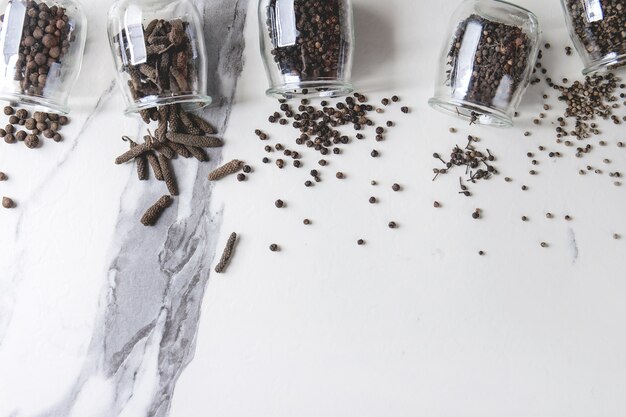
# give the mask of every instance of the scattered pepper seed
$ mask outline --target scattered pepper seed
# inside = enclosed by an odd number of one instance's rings
[[[10,198],[5,196],[5,197],[2,198],[2,205],[4,208],[9,209],[13,208],[16,206],[14,201]]]
[[[439,208],[441,207],[441,203],[440,203],[437,201],[436,200],[433,204],[434,208]]]
[[[283,208],[285,205],[283,201],[279,199],[275,201],[275,206],[278,208]]]
[[[359,239],[357,242],[358,245],[361,246],[365,244],[365,241],[363,239]]]
[[[401,186],[399,184],[395,183],[392,186],[392,190],[395,192],[397,192],[401,190]]]
[[[393,221],[392,221],[388,223],[388,227],[391,229],[393,229],[397,228],[397,223]]]
[[[401,106],[401,111],[406,114],[409,113],[409,108],[407,106],[403,106],[402,108]]]
[[[547,248],[549,245],[545,242],[541,242],[540,246],[543,248]]]
[[[343,179],[345,178],[345,174],[341,172],[337,172],[336,174],[336,178],[339,179]]]
[[[304,219],[303,222],[304,225],[310,225],[311,223],[312,222],[308,219]]]
[[[271,244],[269,247],[270,251],[275,252],[279,251],[280,249],[278,245],[276,244]]]
[[[376,150],[372,150],[371,153],[371,157],[374,157],[375,158],[379,156],[379,152]]]
[[[377,201],[376,197],[373,197],[373,196],[369,198],[369,202],[370,204],[374,204],[378,202]]]

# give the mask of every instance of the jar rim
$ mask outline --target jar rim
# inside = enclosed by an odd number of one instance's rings
[[[528,9],[517,4],[504,0],[492,0],[492,1],[503,4],[524,12],[528,14],[533,20],[538,21],[538,19],[535,13]]]

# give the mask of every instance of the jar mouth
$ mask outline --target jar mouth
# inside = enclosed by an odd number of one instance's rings
[[[583,75],[589,75],[594,73],[599,72],[613,71],[619,69],[623,69],[626,65],[626,54],[621,54],[602,58],[602,59],[593,62],[587,67],[582,70]]]
[[[528,14],[532,18],[535,20],[538,20],[535,14],[531,11],[530,10],[516,4],[503,0],[494,0],[498,3],[504,4],[505,5]]]
[[[443,98],[433,97],[428,102],[431,107],[436,110],[443,113],[454,116],[472,123],[503,128],[508,128],[513,127],[513,122],[511,117],[504,112],[491,108],[467,101],[448,98]]]
[[[325,98],[330,98],[344,96],[353,92],[354,88],[351,83],[335,80],[318,80],[316,81],[311,81],[295,83],[287,83],[271,87],[266,92],[267,95],[272,97],[289,99],[296,98],[312,98],[316,97]]]
[[[161,106],[180,104],[187,111],[192,111],[199,110],[210,105],[212,102],[212,97],[203,95],[192,94],[188,95],[183,95],[164,97],[158,97],[143,101],[133,103],[125,109],[124,114],[127,116],[132,116],[141,111]]]
[[[0,92],[0,100],[5,101],[18,106],[30,108],[33,111],[38,111],[65,115],[69,114],[70,110],[66,104],[62,104],[43,97],[26,95],[24,94]]]

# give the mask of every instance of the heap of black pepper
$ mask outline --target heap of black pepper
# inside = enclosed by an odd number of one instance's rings
[[[511,101],[515,92],[526,82],[526,68],[531,59],[532,41],[521,27],[514,26],[499,22],[486,19],[478,15],[472,15],[459,24],[452,41],[447,58],[449,67],[446,71],[449,85],[457,87],[464,85],[456,78],[469,76],[469,80],[463,99],[482,106],[490,107],[494,105],[494,99]],[[473,62],[467,62],[468,56],[462,56],[462,50],[465,34],[468,27],[480,27],[483,31],[477,42],[476,51],[473,57]],[[479,115],[475,114],[471,117],[474,121]],[[469,65],[471,70],[461,70]],[[469,75],[466,71],[472,71]]]
[[[582,44],[585,50],[594,61],[609,57],[618,56],[626,54],[626,0],[600,0],[591,10],[589,5],[579,0],[566,0],[565,4],[573,31]],[[597,13],[598,9],[601,14]]]
[[[344,34],[342,24],[348,6],[346,0],[294,0],[293,5],[295,17],[295,27],[297,35],[295,42],[283,46],[279,38],[282,33],[278,25],[282,21],[278,15],[277,0],[269,0],[267,27],[273,47],[271,53],[281,73],[299,77],[300,81],[312,81],[320,79],[337,78],[339,74],[341,62],[350,39],[349,34]]]
[[[306,171],[311,177],[304,182],[304,187],[312,187],[324,179],[323,170],[330,164],[329,159],[336,155],[341,155],[354,140],[365,141],[370,130],[373,141],[379,142],[386,141],[389,130],[397,125],[393,120],[388,120],[378,126],[371,116],[372,111],[379,114],[387,111],[381,107],[373,106],[365,95],[357,92],[350,96],[336,100],[332,103],[327,100],[321,100],[318,106],[308,99],[301,99],[297,105],[285,99],[279,100],[279,109],[268,116],[269,123],[288,126],[296,133],[289,145],[278,143],[273,145],[266,144],[272,138],[261,129],[255,129],[254,133],[263,144],[264,150],[270,155],[277,151],[278,156],[275,160],[275,164],[279,170],[286,170],[288,159],[292,160],[293,167],[297,169],[305,166],[304,157],[310,152],[321,154],[322,158],[317,160],[318,167]],[[381,104],[385,107],[401,101],[399,96],[381,99]],[[333,177],[339,180],[347,179],[347,173],[335,170]],[[397,182],[390,186],[395,193],[401,191],[402,187]],[[276,208],[284,208],[287,204],[282,200],[275,200]],[[374,148],[369,154],[374,158],[380,157],[380,152]],[[392,229],[399,227],[397,222],[392,221],[386,225]],[[409,106],[402,106],[399,110],[405,114],[410,112]],[[356,132],[353,137],[345,132],[346,126]],[[379,202],[377,197],[371,197],[368,201],[372,204]],[[269,250],[279,251],[280,247],[274,243]],[[268,156],[262,158],[265,164],[272,162]],[[311,225],[311,219],[304,219],[304,225]],[[364,239],[357,241],[364,245]],[[302,149],[296,152],[296,146]],[[372,181],[372,185],[376,185],[377,181]]]

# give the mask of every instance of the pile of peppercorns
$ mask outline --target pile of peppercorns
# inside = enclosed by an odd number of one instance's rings
[[[5,106],[4,113],[8,118],[8,123],[4,128],[0,128],[0,136],[8,144],[23,142],[29,149],[37,148],[40,144],[40,137],[42,134],[45,138],[52,139],[56,142],[62,141],[63,137],[59,132],[63,126],[69,123],[68,117],[59,115],[54,113],[39,112],[35,112],[31,115],[27,110],[23,109],[16,110],[13,106]],[[25,130],[19,130],[21,126]]]
[[[488,107],[493,105],[495,99],[500,100],[512,101],[513,95],[525,80],[527,63],[529,62],[532,49],[531,40],[522,28],[507,24],[489,20],[477,15],[473,15],[460,23],[453,38],[447,57],[449,67],[447,71],[449,85],[455,89],[455,95],[462,93],[465,100]],[[463,53],[465,33],[468,27],[479,27],[483,35],[477,40],[476,52],[473,56],[473,62],[469,63]],[[479,116],[472,114],[472,120]],[[461,83],[456,77],[463,78]],[[506,85],[506,91],[500,91]]]
[[[592,59],[599,60],[608,57],[618,56],[626,53],[626,36],[623,31],[626,26],[626,0],[602,0],[598,3],[593,3],[593,8],[585,2],[578,0],[567,0],[564,5],[568,11],[573,30],[582,43],[586,51]],[[599,15],[596,10],[600,11]]]
[[[312,187],[323,180],[323,171],[329,163],[327,159],[343,153],[354,139],[360,141],[365,140],[369,129],[373,129],[374,142],[384,142],[390,129],[395,126],[395,121],[389,120],[377,126],[371,117],[372,113],[384,114],[387,108],[401,101],[399,97],[383,98],[379,107],[371,104],[366,96],[357,92],[350,96],[338,100],[332,104],[326,100],[320,100],[319,107],[304,97],[296,106],[285,99],[279,99],[279,109],[267,117],[270,123],[291,127],[296,133],[292,143],[303,150],[297,152],[293,147],[280,143],[263,146],[268,155],[278,151],[283,156],[275,158],[275,164],[280,171],[287,167],[287,158],[291,159],[293,167],[298,169],[304,166],[303,160],[306,152],[314,151],[323,157],[316,162],[320,166],[309,171],[310,178],[304,182],[304,187]],[[256,129],[254,133],[263,142],[270,141],[270,135],[260,129]],[[339,130],[343,127],[350,127],[356,132],[353,137]],[[379,150],[373,148],[369,153],[372,158],[378,158],[381,154]],[[340,181],[347,176],[341,171],[336,171],[333,176]],[[275,201],[275,206],[280,209],[288,205],[280,199]],[[396,221],[389,221],[387,225],[391,230],[400,227]],[[391,187],[394,192],[399,192],[403,188],[395,182]],[[269,249],[274,252],[280,251],[280,245],[272,244]],[[398,109],[405,114],[411,112],[408,106],[402,106]],[[373,204],[379,203],[377,197],[370,197],[368,203]],[[272,161],[267,155],[261,161],[267,165]],[[311,219],[304,219],[304,225],[312,225]],[[360,246],[365,244],[365,240],[360,239],[356,242]],[[377,181],[371,180],[371,186],[378,185]],[[302,93],[307,94],[306,88]]]
[[[18,58],[15,67],[15,80],[20,82],[22,93],[29,95],[42,95],[46,85],[49,72],[53,65],[61,63],[62,58],[69,50],[70,44],[74,39],[73,29],[66,14],[66,9],[57,5],[49,6],[45,3],[29,0],[27,4]]]
[[[346,0],[294,0],[293,4],[297,37],[293,43],[285,46],[280,45],[280,39],[275,38],[280,33],[279,22],[283,21],[278,15],[280,11],[276,0],[271,0],[269,6],[268,30],[274,47],[271,52],[281,73],[299,77],[300,81],[309,81],[324,78],[336,78],[340,69],[340,62],[348,47],[349,35],[342,32],[342,20],[347,8]]]
[[[358,140],[365,139],[364,131],[369,127],[374,127],[375,123],[368,114],[372,112],[384,113],[384,108],[369,104],[367,97],[359,93],[354,93],[353,97],[347,97],[332,105],[326,100],[322,100],[319,107],[313,105],[309,99],[302,99],[297,107],[293,107],[284,99],[279,100],[280,109],[267,117],[270,123],[277,123],[281,125],[290,125],[300,134],[294,140],[295,145],[313,150],[325,157],[341,154],[344,150],[344,145],[349,145],[352,140],[349,136],[340,132],[339,127],[344,126],[351,126],[357,132],[354,137]],[[263,148],[268,154],[276,151],[293,160],[292,164],[296,168],[302,167],[302,154],[281,143],[277,143],[273,146],[267,145]],[[375,127],[375,142],[385,141],[388,130],[394,126],[394,121],[388,120],[385,124]],[[392,96],[391,100],[383,97],[381,104],[386,107],[401,100],[398,96]],[[269,135],[260,129],[255,129],[255,135],[262,141],[269,140]],[[321,182],[322,178],[318,170],[311,170],[311,176],[315,182]],[[285,159],[277,158],[275,163],[278,168],[283,169],[286,164]],[[371,157],[376,158],[380,156],[380,152],[374,148],[370,153]],[[317,164],[324,168],[327,164],[327,159],[320,159]],[[406,114],[410,111],[407,106],[403,106],[399,109]],[[304,186],[309,187],[315,184],[310,180],[306,180]],[[335,176],[339,179],[343,179],[343,174],[339,171]],[[269,163],[271,158],[265,157],[262,162]]]

